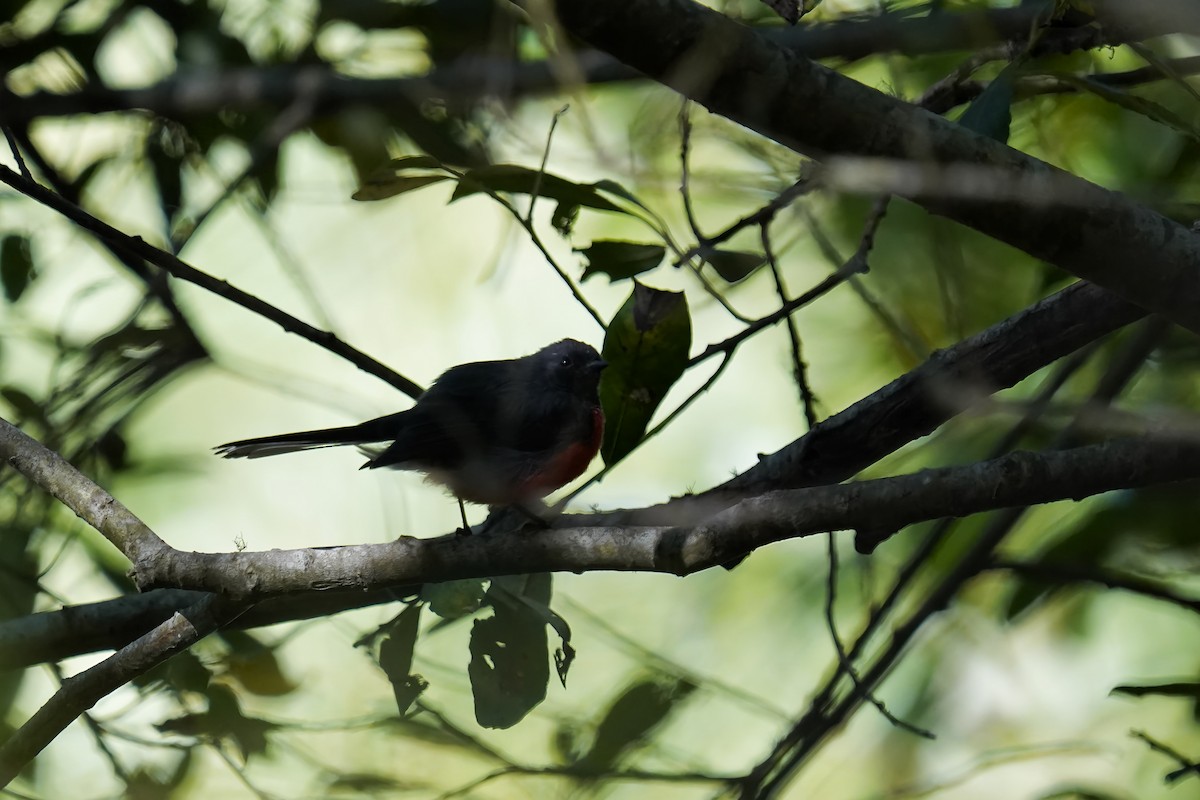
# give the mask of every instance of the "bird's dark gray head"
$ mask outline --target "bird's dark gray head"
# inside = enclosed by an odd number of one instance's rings
[[[529,357],[536,366],[537,372],[555,386],[583,397],[596,398],[601,371],[608,365],[591,345],[572,339],[565,339],[548,346]]]

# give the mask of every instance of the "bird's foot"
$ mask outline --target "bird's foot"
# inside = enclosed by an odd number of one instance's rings
[[[506,505],[489,507],[489,515],[483,526],[484,532],[515,532],[526,529],[543,529],[548,528],[552,517],[543,503],[539,509],[532,508],[526,503],[516,503]]]

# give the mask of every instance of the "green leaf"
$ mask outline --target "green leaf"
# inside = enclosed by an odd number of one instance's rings
[[[291,693],[298,687],[285,676],[272,648],[251,634],[241,631],[226,630],[218,634],[231,648],[232,652],[225,662],[227,673],[249,692],[262,696],[279,696]]]
[[[592,184],[593,188],[619,197],[652,214],[651,210],[638,197],[618,183],[609,179],[603,179]]]
[[[19,417],[26,421],[45,421],[43,405],[23,390],[12,386],[0,387],[0,395],[13,409]]]
[[[397,176],[384,180],[377,181],[370,178],[356,191],[350,197],[355,201],[366,202],[382,200],[431,185],[450,180],[450,176],[444,175],[420,175],[418,176]]]
[[[962,126],[1001,142],[1008,142],[1012,117],[1011,111],[1017,68],[1014,62],[1004,68],[966,109],[957,122]]]
[[[431,611],[441,617],[448,620],[457,619],[475,613],[482,605],[485,592],[485,579],[465,579],[462,580],[423,584],[420,591],[420,599],[427,602]]]
[[[615,463],[631,451],[642,438],[654,413],[667,393],[686,368],[691,341],[691,320],[684,295],[650,288],[635,281],[632,294],[613,319],[606,334],[602,355],[609,365],[602,375],[599,398],[607,418],[601,452],[606,464]]]
[[[518,165],[504,164],[478,168],[466,171],[452,197],[451,202],[478,193],[487,191],[517,194],[532,194],[558,201],[565,209],[578,206],[619,213],[629,213],[600,194],[595,185],[580,184],[550,173],[544,173]]]
[[[522,603],[558,634],[561,641],[561,648],[554,653],[556,671],[561,683],[565,688],[567,675],[577,653],[570,643],[571,631],[567,622],[549,607],[552,576],[548,573],[540,573],[534,575],[522,576],[525,580],[519,590],[514,592],[510,581],[503,578],[497,579],[489,592],[489,597],[494,603],[497,599]]]
[[[1159,123],[1195,141],[1200,141],[1200,129],[1164,106],[1142,97],[1122,91],[1111,86],[1086,78],[1069,74],[1055,74],[1056,78],[1081,90],[1089,92],[1110,103]]]
[[[580,209],[578,205],[563,203],[556,204],[556,206],[551,218],[551,224],[560,235],[564,237],[569,236],[572,231],[577,220]]]
[[[743,280],[764,264],[767,260],[765,255],[753,253],[713,249],[703,253],[703,257],[726,282],[735,283]]]
[[[385,165],[369,174],[352,196],[353,200],[364,202],[377,201],[452,179],[453,176],[444,172],[428,172],[443,169],[442,164],[437,158],[427,155],[415,155],[392,159]]]
[[[184,651],[157,665],[146,672],[134,678],[131,682],[135,687],[146,688],[160,684],[164,684],[179,692],[205,693],[208,689],[212,674],[207,666],[191,651]]]
[[[386,631],[379,645],[378,664],[387,676],[392,686],[399,714],[403,716],[428,685],[423,677],[411,673],[416,640],[419,632],[420,605],[414,604],[407,607],[385,626]]]
[[[219,684],[212,684],[208,689],[209,707],[207,712],[188,714],[168,720],[156,726],[160,731],[205,739],[221,739],[231,741],[239,750],[243,758],[253,754],[265,753],[268,743],[266,734],[279,727],[273,723],[244,715],[241,711],[236,695],[227,687]]]
[[[666,249],[661,245],[613,240],[595,240],[588,248],[576,248],[575,252],[581,253],[587,261],[582,277],[583,281],[593,275],[604,274],[612,281],[628,279],[657,267],[665,255]]]
[[[23,294],[35,276],[29,240],[26,236],[6,236],[0,245],[0,283],[9,302],[16,302]]]
[[[1180,682],[1149,685],[1123,685],[1115,687],[1111,690],[1111,694],[1121,694],[1135,697],[1152,696],[1184,697],[1200,701],[1200,683]]]
[[[548,655],[548,639],[545,620],[527,603],[493,602],[494,616],[474,622],[470,638],[470,660],[468,671],[473,691],[476,719],[481,726],[491,728],[510,728],[522,719],[545,698],[549,678]],[[492,591],[525,597],[533,601],[548,603],[550,582],[547,575],[499,579],[493,583]]]
[[[1131,542],[1141,547],[1189,552],[1196,545],[1193,518],[1194,498],[1200,482],[1188,481],[1179,483],[1111,494],[1096,510],[1062,538],[1036,557],[1036,562],[1049,565],[1067,564],[1075,568],[1104,565],[1111,555],[1119,552]],[[1042,598],[1065,587],[1060,583],[1022,578],[1015,582],[1015,588],[1008,602],[1007,619],[1013,619]]]
[[[662,723],[695,688],[694,684],[681,680],[665,683],[655,680],[643,680],[632,685],[612,704],[598,725],[591,747],[576,764],[582,770],[600,772],[607,771],[616,765],[621,756],[640,744],[653,729]]]

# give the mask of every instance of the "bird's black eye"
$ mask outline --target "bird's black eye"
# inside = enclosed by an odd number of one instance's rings
[[[566,356],[561,359],[560,364],[561,367],[567,368],[571,367],[573,362],[571,356]]]

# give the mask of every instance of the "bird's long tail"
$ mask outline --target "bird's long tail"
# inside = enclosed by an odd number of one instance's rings
[[[227,443],[214,448],[215,454],[227,458],[257,458],[317,448],[347,445],[361,445],[395,439],[403,423],[401,419],[407,412],[400,412],[355,425],[247,439]]]

